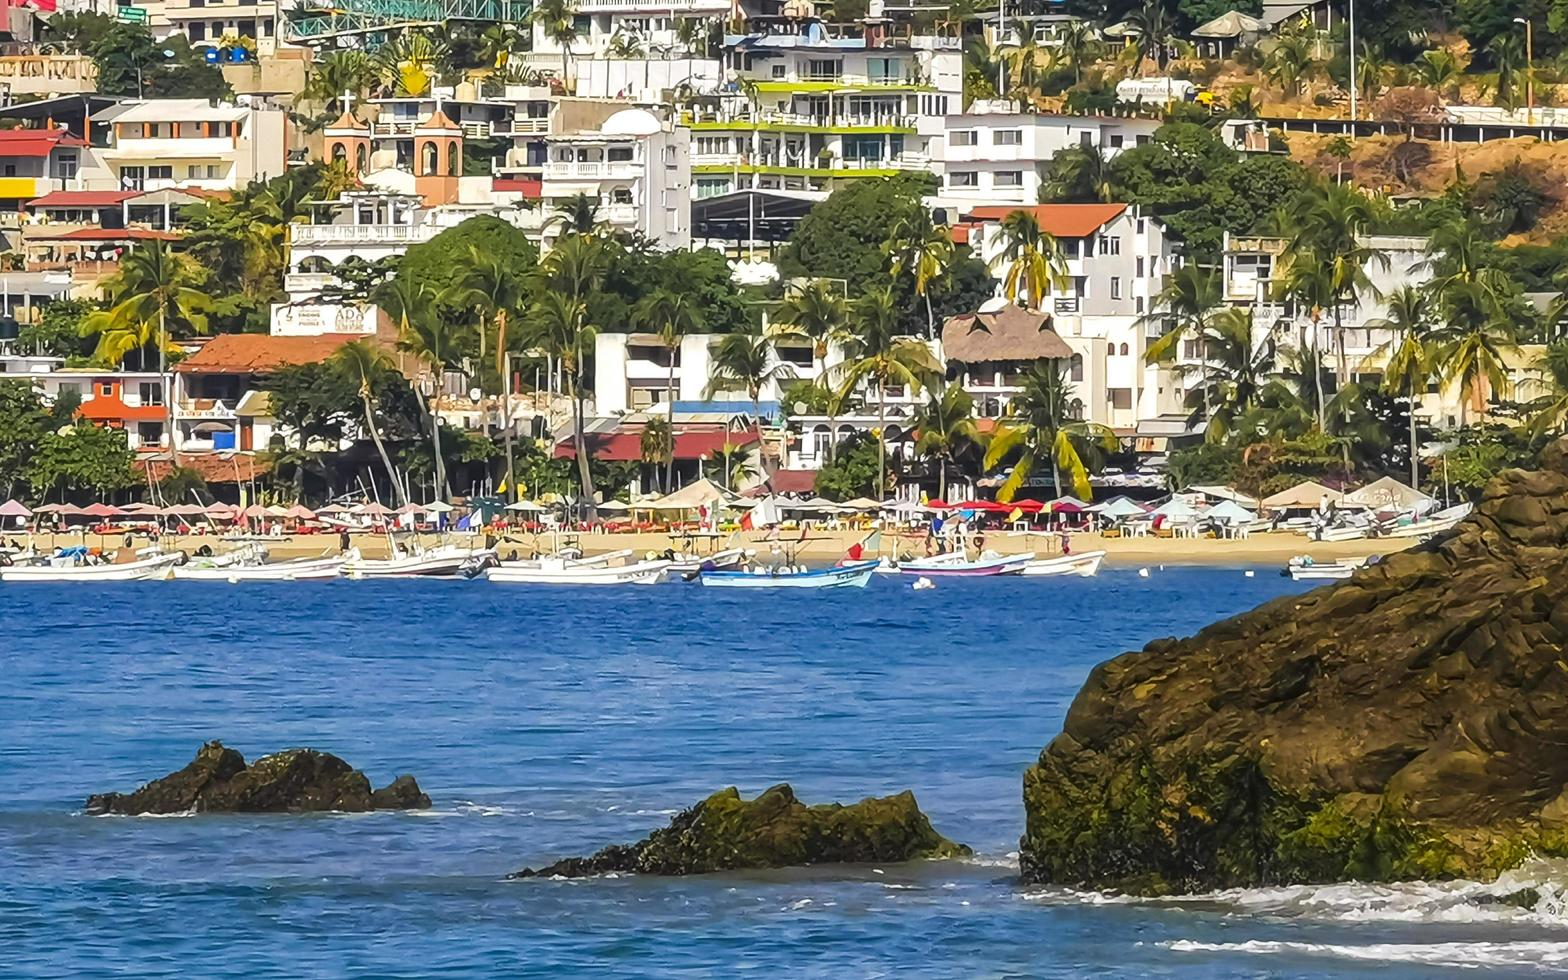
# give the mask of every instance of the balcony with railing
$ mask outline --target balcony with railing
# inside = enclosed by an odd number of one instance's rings
[[[643,164],[635,161],[549,161],[543,165],[543,178],[547,180],[590,180],[613,179],[635,179],[643,174]]]
[[[312,294],[319,294],[337,282],[337,276],[330,272],[289,272],[284,275],[284,290],[291,295]]]
[[[347,245],[361,244],[376,245],[418,244],[427,241],[441,230],[429,224],[293,224],[289,226],[292,244],[296,246]]]
[[[747,128],[774,126],[817,129],[860,128],[915,130],[917,120],[915,116],[897,111],[869,112],[800,113],[769,109],[755,109],[749,103],[727,107],[704,107],[683,112],[682,120],[685,125],[699,128],[714,128],[728,126]]]

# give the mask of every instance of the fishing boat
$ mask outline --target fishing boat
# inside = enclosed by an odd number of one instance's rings
[[[1421,537],[1449,530],[1470,514],[1473,506],[1469,503],[1464,503],[1432,514],[1428,517],[1408,524],[1396,525],[1385,533],[1390,537]]]
[[[1370,559],[1345,559],[1327,562],[1317,562],[1309,556],[1299,556],[1291,559],[1283,573],[1289,575],[1294,581],[1338,580],[1350,578],[1356,570],[1366,565]]]
[[[279,562],[240,562],[224,564],[204,564],[197,560],[171,568],[169,578],[179,580],[240,582],[245,581],[310,581],[336,579],[341,575],[346,559],[341,556],[316,558],[305,558]]]
[[[97,559],[83,547],[78,546],[59,550],[53,554],[30,563],[0,567],[0,582],[86,582],[135,581],[164,578],[170,569],[187,557],[181,552],[164,553],[149,549],[136,553],[137,557],[130,562],[114,562]]]
[[[732,571],[702,570],[697,578],[704,587],[748,588],[861,588],[866,586],[879,563],[875,561],[863,561],[814,570],[796,565],[744,568]]]
[[[614,565],[602,560],[605,556],[582,560],[556,555],[529,561],[503,562],[485,570],[484,575],[489,581],[507,584],[586,585],[654,584],[661,580],[673,563],[665,559],[645,560],[628,564]],[[616,553],[623,558],[626,553]]]
[[[352,579],[399,577],[454,577],[464,564],[485,552],[454,545],[447,545],[411,553],[396,549],[388,559],[367,559],[362,557],[356,549],[352,549],[342,568],[343,574]]]
[[[982,553],[977,560],[969,560],[963,552],[952,552],[927,558],[895,562],[885,558],[880,570],[906,575],[937,576],[963,576],[968,577],[1019,574],[1028,563],[1034,560],[1033,552],[1004,556],[989,552]]]
[[[667,552],[662,556],[671,562],[666,577],[681,576],[690,576],[701,571],[718,571],[737,570],[756,553],[748,549],[738,548],[729,548],[704,556],[674,552]]]
[[[1096,575],[1106,555],[1103,550],[1075,555],[1067,555],[1049,558],[1031,560],[1024,565],[1020,574],[1031,577],[1070,575],[1084,577],[1092,577]]]

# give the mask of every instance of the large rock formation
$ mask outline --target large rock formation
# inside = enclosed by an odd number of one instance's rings
[[[1096,667],[1073,703],[1060,734],[1024,776],[1027,829],[1021,843],[1021,868],[1027,880],[1156,893],[1286,882],[1491,876],[1529,853],[1568,854],[1568,466],[1554,447],[1540,472],[1509,471],[1491,483],[1475,513],[1446,536],[1356,573],[1348,582],[1277,600],[1181,641],[1161,640]]]
[[[835,863],[898,862],[922,858],[944,858],[969,854],[969,849],[937,834],[909,791],[888,797],[867,799],[850,806],[835,804],[808,806],[798,801],[789,785],[782,784],[769,789],[751,801],[743,801],[735,787],[720,791],[674,817],[669,826],[630,846],[610,846],[590,857],[566,859],[541,869],[524,869],[513,877],[575,877],[612,872],[635,872],[659,875],[687,875],[721,871]]]
[[[365,811],[379,809],[408,809],[430,807],[430,801],[411,776],[401,775],[385,788],[373,791],[367,778],[337,756],[308,749],[294,749],[265,756],[248,765],[240,753],[215,741],[205,744],[185,768],[148,783],[130,794],[108,793],[91,796],[84,807],[89,814],[162,814],[192,812],[250,812]]]

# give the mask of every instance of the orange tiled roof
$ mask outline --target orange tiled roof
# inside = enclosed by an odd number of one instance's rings
[[[178,373],[265,373],[285,366],[320,362],[330,357],[345,343],[359,338],[353,335],[279,336],[256,334],[222,334],[213,338],[197,352],[180,363],[175,369]]]
[[[1027,211],[1033,213],[1042,230],[1058,238],[1081,238],[1092,234],[1127,210],[1128,204],[1048,204],[1028,206],[984,206],[975,208],[965,214],[965,221],[1000,221],[1016,211]]]

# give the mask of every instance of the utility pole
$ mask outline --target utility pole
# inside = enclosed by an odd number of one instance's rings
[[[1521,17],[1514,17],[1513,22],[1525,26],[1526,54],[1527,58],[1526,81],[1527,109],[1527,125],[1533,125],[1534,94],[1533,61],[1533,20]]]
[[[1358,118],[1358,96],[1359,80],[1357,74],[1357,60],[1355,30],[1355,0],[1349,0],[1348,19],[1350,90],[1351,139],[1355,137],[1355,123]]]

